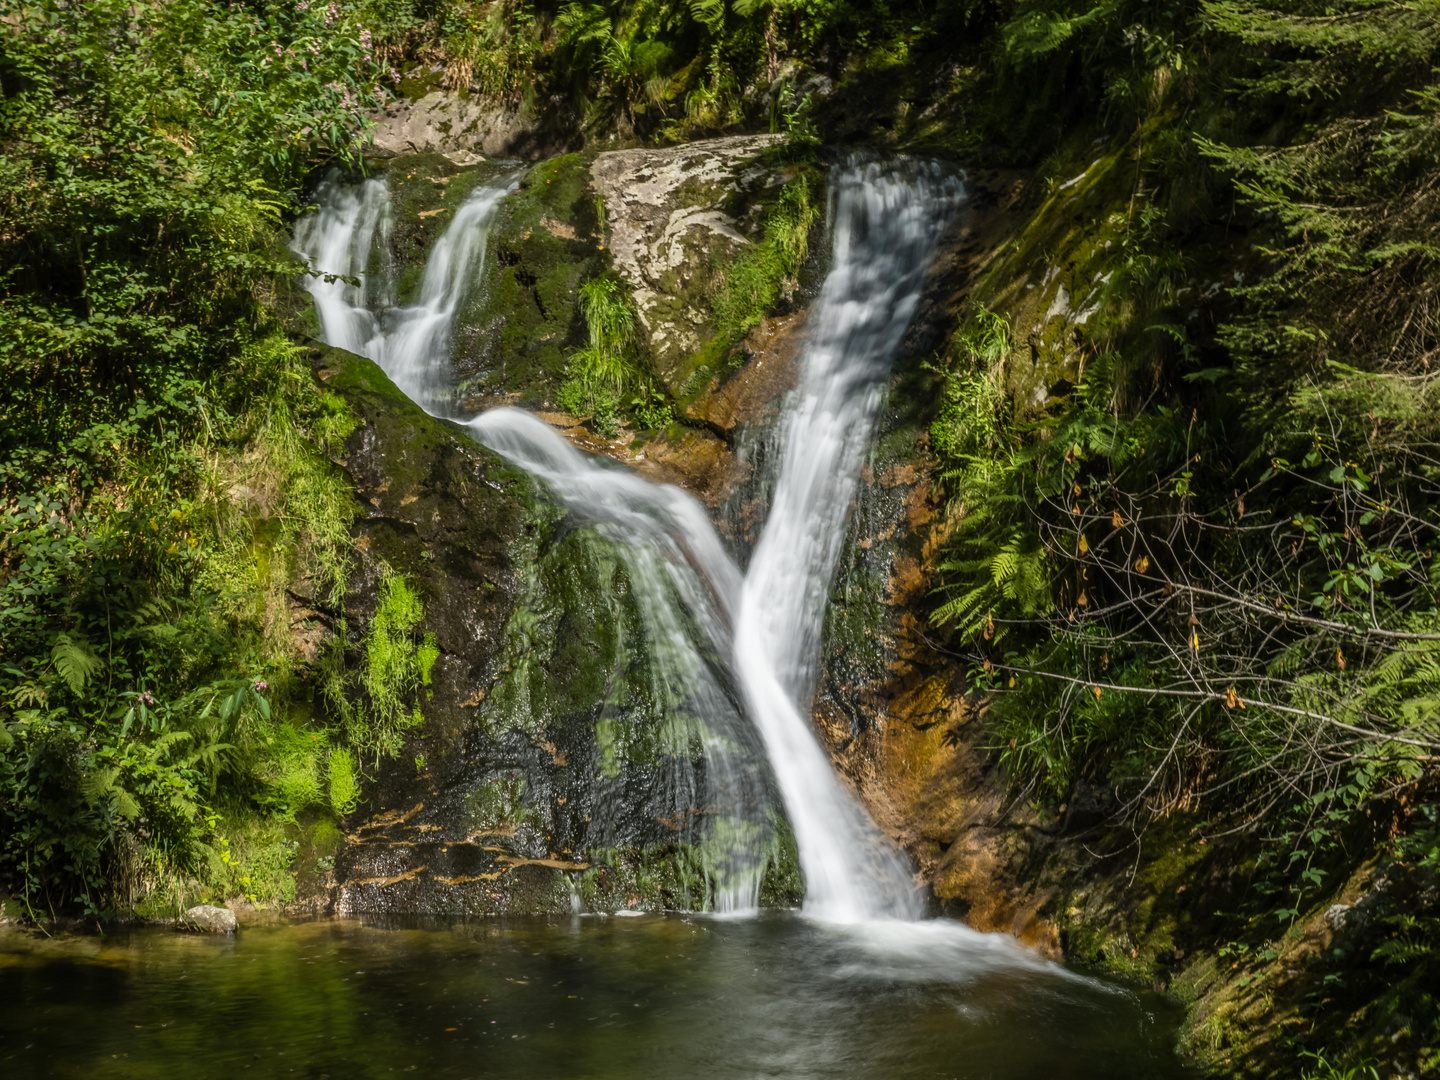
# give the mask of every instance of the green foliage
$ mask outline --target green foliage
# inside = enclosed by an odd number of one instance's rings
[[[949,627],[974,689],[987,695],[989,748],[1017,785],[1055,810],[1083,796],[1101,801],[1125,843],[1165,816],[1185,812],[1202,834],[1246,846],[1247,887],[1228,926],[1235,937],[1268,937],[1318,916],[1363,859],[1378,858],[1384,881],[1324,959],[1325,990],[1303,1006],[1317,1034],[1301,1047],[1342,1046],[1328,1015],[1429,1017],[1435,948],[1433,868],[1426,869],[1440,721],[1440,601],[1433,375],[1437,162],[1434,60],[1440,29],[1434,6],[1202,3],[1197,7],[1026,0],[1000,14],[985,123],[998,142],[1054,147],[1065,125],[1086,125],[1046,163],[1045,176],[1087,174],[1074,195],[1049,182],[1031,228],[1062,251],[1032,250],[1068,275],[1072,290],[1088,281],[1084,320],[1068,316],[1062,345],[1043,324],[1017,350],[1007,324],[982,304],[1013,306],[1016,338],[1038,320],[1031,300],[983,282],[941,367],[946,380],[931,434],[951,499],[948,543],[935,568],[935,621]],[[1359,1049],[1345,1057],[1313,1055],[1314,1076],[1369,1076]],[[1053,347],[1065,377],[1036,388],[1029,361]],[[1394,813],[1396,840],[1372,823]],[[1097,255],[1072,247],[1077,226]],[[1434,1025],[1415,1020],[1419,1043]]]
[[[347,814],[353,811],[358,803],[360,792],[354,757],[348,749],[342,747],[331,751],[328,761],[328,793],[330,804],[337,814]]]
[[[635,310],[627,288],[617,277],[606,275],[591,279],[581,286],[581,310],[586,322],[589,343],[571,355],[568,378],[558,391],[561,407],[578,416],[591,416],[602,434],[612,438],[618,431],[621,403],[627,388],[639,384],[644,401],[649,402],[654,386],[643,377],[636,359]]]
[[[715,268],[718,286],[711,300],[716,325],[721,338],[740,339],[769,312],[783,293],[795,291],[798,276],[808,257],[810,233],[819,217],[819,208],[815,203],[811,173],[803,172],[785,184],[766,219],[764,239],[724,266]]]
[[[9,7],[0,30],[0,388],[0,880],[34,913],[115,911],[151,894],[167,900],[239,887],[226,854],[248,844],[265,867],[257,896],[294,895],[275,832],[320,797],[316,762],[330,736],[289,709],[302,695],[284,583],[305,580],[322,603],[345,587],[353,498],[327,460],[354,424],[343,405],[320,393],[298,351],[269,329],[258,299],[290,264],[276,238],[282,214],[297,204],[301,179],[316,163],[337,156],[358,162],[366,109],[383,99],[362,30],[351,7],[281,3],[229,7],[200,2],[59,4],[45,1]]]
[[[346,655],[351,646],[343,622],[322,661],[322,692],[330,708],[340,720],[348,744],[361,756],[394,757],[401,751],[404,733],[423,721],[418,698],[429,683],[430,671],[439,654],[432,634],[417,642],[415,630],[424,616],[424,603],[402,574],[381,563],[375,612],[361,646],[364,661],[357,673],[347,666]],[[331,756],[333,801],[336,764]]]
[[[1301,1076],[1302,1080],[1378,1080],[1380,1074],[1373,1066],[1367,1063],[1345,1067],[1330,1061],[1323,1052],[1304,1052],[1301,1056],[1313,1062],[1313,1066],[1305,1069]]]

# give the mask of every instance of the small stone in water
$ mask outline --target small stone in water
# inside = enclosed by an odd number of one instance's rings
[[[208,905],[198,905],[186,911],[176,923],[177,929],[199,932],[232,934],[237,930],[238,924],[235,914],[227,908]]]

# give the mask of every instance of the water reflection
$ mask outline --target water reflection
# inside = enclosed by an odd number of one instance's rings
[[[1079,978],[1036,960],[1019,967],[1003,939],[892,926],[915,939],[901,943],[870,940],[876,930],[830,926],[779,913],[747,921],[671,916],[494,920],[447,927],[330,921],[244,930],[231,941],[150,930],[99,938],[45,940],[16,930],[0,931],[0,1074],[9,1077],[382,1077],[411,1071],[434,1077],[734,1077],[1158,1078],[1184,1075],[1170,1049],[1175,1018],[1161,1000]]]

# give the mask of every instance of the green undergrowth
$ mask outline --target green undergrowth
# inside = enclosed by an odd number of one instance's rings
[[[792,296],[798,287],[800,274],[809,256],[810,235],[820,216],[818,201],[820,180],[812,171],[803,171],[785,183],[775,201],[768,207],[762,240],[744,250],[737,258],[725,265],[711,267],[717,286],[711,298],[714,321],[720,338],[733,341],[742,337],[772,310],[781,296]]]
[[[611,438],[618,433],[621,417],[627,414],[642,429],[660,429],[670,424],[674,412],[640,357],[636,329],[637,318],[628,288],[617,278],[608,275],[591,279],[580,288],[580,304],[588,335],[588,343],[571,355],[566,381],[559,388],[556,401],[569,413],[592,420],[598,432]]]
[[[363,659],[357,671],[348,666],[347,653],[352,650],[344,620],[339,621],[336,634],[319,665],[320,689],[326,704],[344,730],[346,743],[360,756],[378,761],[397,755],[407,731],[424,721],[420,698],[428,696],[432,669],[440,654],[433,633],[418,639],[417,628],[424,615],[423,601],[404,577],[382,562],[375,609],[363,641],[355,644]],[[355,761],[345,751],[331,780],[332,802],[337,809],[353,807],[355,800]]]
[[[54,502],[12,509],[5,522],[13,635],[7,639],[7,713],[0,731],[0,777],[7,787],[0,809],[9,824],[3,855],[11,886],[35,915],[77,907],[96,915],[150,898],[140,910],[153,913],[198,896],[245,895],[260,903],[283,903],[295,894],[289,872],[298,813],[327,806],[327,784],[339,811],[353,807],[353,773],[326,767],[333,752],[347,763],[346,733],[316,718],[297,631],[324,627],[351,574],[349,523],[356,509],[348,485],[330,462],[355,424],[341,400],[318,390],[298,349],[272,334],[242,348],[238,371],[256,393],[237,414],[212,405],[195,437],[168,445],[160,472],[154,450],[137,456],[111,475],[109,498],[93,496],[80,513]],[[65,629],[45,632],[37,608],[15,602],[28,595],[64,598]],[[30,661],[20,649],[28,636],[44,649]],[[380,669],[388,676],[394,663],[382,647]]]

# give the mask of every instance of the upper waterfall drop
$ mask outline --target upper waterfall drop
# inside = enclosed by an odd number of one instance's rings
[[[805,715],[813,692],[826,599],[844,536],[844,527],[890,363],[919,301],[923,282],[939,241],[965,194],[962,183],[933,164],[850,162],[832,177],[829,214],[833,263],[809,318],[810,340],[801,360],[800,381],[785,412],[775,496],[745,577],[735,629],[735,660],[754,720],[765,743],[796,837],[806,884],[805,911],[836,922],[916,918],[922,913],[905,859],[881,833],[837,775]]]
[[[369,271],[377,232],[385,247],[393,224],[388,193],[382,180],[368,179],[356,187],[329,178],[318,193],[319,213],[302,220],[296,231],[293,247],[321,276],[308,279],[325,342],[374,360],[407,396],[433,414],[448,415],[450,345],[456,314],[471,291],[486,250],[490,228],[504,198],[518,186],[519,171],[510,171],[479,185],[466,198],[428,257],[415,303],[394,307],[392,276]],[[360,278],[360,286],[344,282],[343,277]]]

